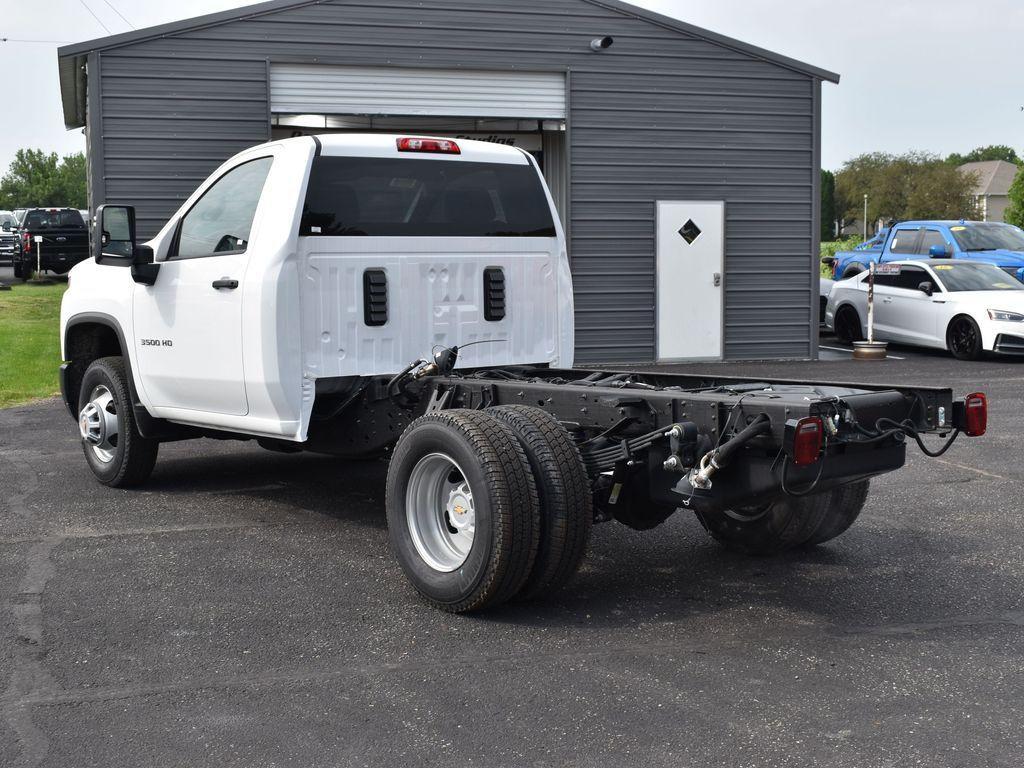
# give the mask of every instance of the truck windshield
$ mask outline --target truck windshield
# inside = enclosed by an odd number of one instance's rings
[[[446,160],[369,158],[321,157],[314,160],[299,233],[306,236],[556,237],[556,231],[543,185],[533,166]]]
[[[977,224],[951,227],[952,233],[962,250],[967,251],[1005,250],[1018,251],[1024,251],[1024,231],[1011,225],[998,223],[983,223]]]
[[[985,264],[945,264],[932,267],[948,292],[982,291],[1017,291],[1024,290],[1024,285],[997,267]]]
[[[78,210],[58,210],[54,211],[29,211],[25,218],[25,228],[29,230],[68,228],[85,228],[84,220]]]

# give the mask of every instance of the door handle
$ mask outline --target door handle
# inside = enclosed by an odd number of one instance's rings
[[[713,281],[714,287],[721,287],[722,283],[722,273],[714,273],[713,277]]]
[[[212,288],[219,290],[236,290],[239,286],[239,281],[227,278],[223,278],[212,282]]]

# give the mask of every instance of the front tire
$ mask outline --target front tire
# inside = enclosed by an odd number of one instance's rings
[[[399,439],[389,468],[386,499],[390,544],[405,574],[422,597],[437,608],[454,613],[476,611],[505,602],[521,590],[532,572],[540,536],[540,510],[537,491],[526,455],[510,426],[488,414],[464,409],[429,414],[415,421]]]
[[[952,321],[947,332],[947,348],[958,360],[971,361],[977,360],[983,355],[982,337],[980,329],[977,324],[972,318],[965,316],[959,316]]]
[[[140,436],[135,421],[128,380],[123,361],[121,357],[109,357],[94,361],[84,373],[79,395],[79,425],[83,448],[87,462],[100,483],[109,487],[124,488],[140,485],[150,477],[157,458],[159,442]]]

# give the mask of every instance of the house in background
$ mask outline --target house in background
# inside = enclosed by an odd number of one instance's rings
[[[974,193],[980,217],[983,221],[1003,222],[1005,212],[1009,205],[1009,190],[1014,181],[1019,169],[1015,164],[1000,160],[966,163],[958,169],[964,173],[977,175],[978,180]]]

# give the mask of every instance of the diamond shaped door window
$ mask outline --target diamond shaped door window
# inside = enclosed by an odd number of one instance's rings
[[[694,221],[690,218],[686,223],[679,231],[679,233],[688,244],[692,245],[701,235],[702,231]]]

